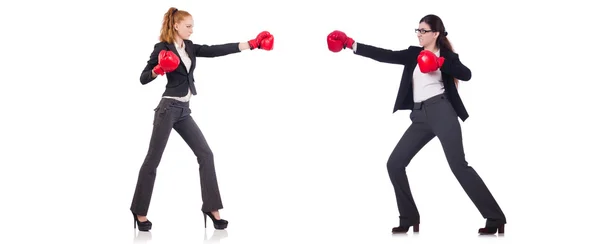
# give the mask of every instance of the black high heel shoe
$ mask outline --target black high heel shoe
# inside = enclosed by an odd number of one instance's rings
[[[139,231],[147,231],[151,230],[152,226],[152,222],[148,220],[143,222],[139,221],[136,214],[132,212],[134,220],[134,230],[136,227],[136,223],[137,225],[137,229],[138,227]]]
[[[504,224],[502,224],[496,227],[488,227],[480,228],[478,232],[482,235],[493,235],[497,233],[500,234],[504,234]]]
[[[493,235],[497,233],[500,234],[504,234],[504,228],[506,221],[502,220],[489,219],[486,223],[485,227],[478,230],[478,233],[482,235]]]
[[[407,225],[409,226],[400,226],[392,228],[392,233],[407,233],[409,230],[411,226],[411,225]],[[412,225],[414,233],[418,233],[419,231],[419,224],[416,224]]]
[[[228,224],[228,221],[223,219],[221,219],[217,220],[213,215],[211,212],[203,212],[204,218],[205,228],[208,226],[206,225],[207,219],[207,215],[209,216],[213,223],[215,229],[223,229],[227,228]]]

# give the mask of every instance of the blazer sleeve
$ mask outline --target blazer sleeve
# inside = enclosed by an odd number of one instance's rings
[[[440,71],[449,75],[450,75],[455,78],[463,81],[467,81],[471,79],[471,71],[469,68],[462,64],[457,53],[453,53],[445,57],[444,64],[440,67]]]
[[[357,43],[355,54],[372,59],[376,61],[385,63],[405,65],[411,62],[414,62],[415,58],[412,51],[410,48],[402,50],[393,50],[385,49],[366,44],[361,43]]]
[[[193,44],[194,49],[194,53],[196,57],[208,57],[206,58],[218,57],[227,55],[240,52],[239,43],[228,43],[226,44],[211,45],[201,44]]]
[[[149,83],[155,79],[155,78],[152,77],[152,70],[157,64],[158,66],[158,56],[160,52],[160,51],[165,49],[165,45],[162,43],[159,43],[155,44],[154,49],[150,55],[149,59],[147,63],[140,76],[140,81],[142,85],[148,84]]]

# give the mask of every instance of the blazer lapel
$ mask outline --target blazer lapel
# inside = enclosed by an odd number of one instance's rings
[[[183,74],[187,74],[185,65],[183,64],[182,59],[176,48],[174,44],[170,43],[168,43],[167,46],[168,50],[169,50],[176,54],[180,61],[180,63],[176,70],[177,72],[177,70],[183,73]],[[186,43],[186,52],[188,47],[188,46]]]
[[[444,49],[440,49],[440,57],[442,57],[446,58],[448,53],[447,54],[447,50]]]
[[[184,41],[185,45],[185,49],[191,61],[191,64],[189,69],[188,72],[192,72],[194,70],[196,62],[193,45],[193,43],[189,41]]]

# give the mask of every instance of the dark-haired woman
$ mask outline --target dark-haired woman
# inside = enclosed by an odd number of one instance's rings
[[[486,220],[485,227],[478,230],[480,234],[504,233],[505,215],[483,181],[472,167],[466,161],[463,145],[461,127],[457,118],[465,121],[469,116],[457,91],[458,80],[467,81],[471,79],[471,71],[462,63],[450,44],[442,19],[435,15],[427,15],[420,20],[416,31],[420,46],[411,46],[407,49],[394,51],[356,42],[341,31],[334,31],[327,36],[328,47],[333,52],[338,52],[345,48],[352,49],[354,53],[380,62],[405,65],[393,112],[400,110],[411,110],[410,117],[412,122],[392,152],[387,163],[389,176],[394,188],[400,217],[399,226],[392,229],[392,233],[406,233],[412,225],[414,233],[419,231],[420,215],[411,192],[405,169],[416,154],[430,141],[437,136],[440,141],[451,170],[469,197]]]

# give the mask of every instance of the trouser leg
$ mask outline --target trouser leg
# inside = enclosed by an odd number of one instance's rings
[[[202,200],[203,202],[202,211],[207,212],[222,209],[223,207],[215,169],[213,154],[203,134],[190,114],[191,110],[188,108],[184,108],[183,113],[179,121],[175,123],[174,128],[188,145],[198,159],[201,191]]]
[[[412,195],[406,172],[406,168],[412,159],[434,136],[428,125],[426,123],[424,114],[419,110],[414,110],[411,114],[412,123],[407,129],[392,152],[387,163],[387,170],[395,192],[396,200],[400,216],[400,226],[408,226],[420,223],[420,215],[417,207]]]
[[[137,183],[130,210],[138,215],[146,216],[148,211],[154,186],[156,176],[157,168],[160,162],[171,132],[173,124],[173,118],[174,114],[168,103],[161,101],[160,105],[155,109],[155,113],[152,133],[146,157],[139,171]]]
[[[487,187],[476,171],[467,163],[463,146],[461,127],[456,114],[448,100],[443,97],[439,101],[433,102],[425,106],[424,111],[427,115],[427,120],[432,129],[433,133],[438,137],[440,141],[451,170],[468,196],[470,198],[484,218],[504,224],[506,219],[500,207]]]

